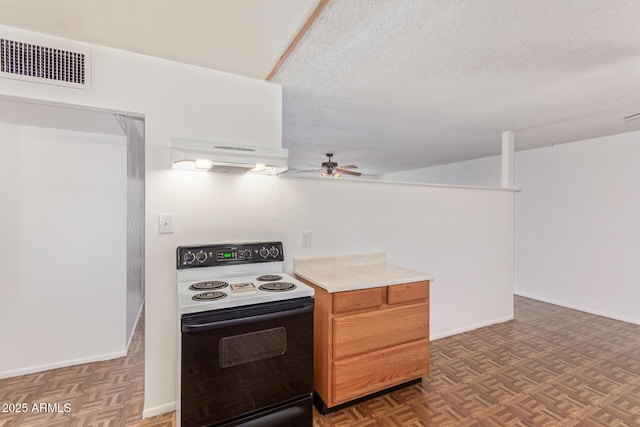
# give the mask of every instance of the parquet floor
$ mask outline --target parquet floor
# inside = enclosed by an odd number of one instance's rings
[[[144,394],[144,314],[139,320],[127,357],[80,365],[0,380],[0,411],[3,404],[26,403],[28,411],[24,413],[14,413],[0,412],[0,426],[17,426],[22,427],[39,426],[54,427],[81,426],[122,427],[126,426],[169,427],[176,425],[174,413],[142,420],[141,416],[143,408]],[[40,404],[55,404],[59,407],[40,408]],[[35,403],[40,412],[32,410]],[[69,405],[66,413],[64,403]]]
[[[423,382],[324,416],[314,413],[314,427],[485,426],[618,426],[623,427],[640,426],[640,326],[588,314],[516,296],[515,320],[431,342],[431,373]],[[0,413],[0,426],[175,426],[174,413],[140,421],[143,402],[143,321],[140,321],[129,357],[0,380],[0,402],[60,402],[72,404],[70,413],[29,413],[20,415]]]
[[[314,417],[314,427],[481,426],[640,426],[640,326],[613,320],[521,297],[515,297],[515,320],[438,340],[432,342],[430,373],[420,384],[405,388],[323,417]]]

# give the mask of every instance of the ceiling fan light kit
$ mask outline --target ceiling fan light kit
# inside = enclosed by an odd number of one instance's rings
[[[348,169],[355,169],[359,168],[355,165],[348,165],[343,167],[339,167],[338,163],[331,161],[331,157],[333,156],[333,153],[326,153],[328,161],[322,163],[322,167],[323,171],[320,176],[331,176],[335,178],[338,178],[345,174],[356,176],[360,176],[362,174],[360,172],[356,172]]]

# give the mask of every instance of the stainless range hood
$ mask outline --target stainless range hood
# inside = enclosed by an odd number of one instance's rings
[[[171,164],[173,169],[208,171],[226,173],[247,173],[269,175],[279,174],[288,170],[288,150],[282,148],[239,145],[233,145],[208,141],[192,140],[177,138],[171,138]]]

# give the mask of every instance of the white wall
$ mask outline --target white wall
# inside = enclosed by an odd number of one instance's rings
[[[640,170],[637,163],[640,158],[640,131],[516,153],[516,185],[523,191],[516,195],[516,219],[515,284],[516,293],[546,301],[640,324],[640,287],[638,283],[640,275]]]
[[[0,313],[0,322],[7,328],[2,332],[0,359],[0,377],[124,355],[126,342],[125,335],[124,314],[126,222],[126,138],[119,136],[41,128],[0,123],[0,147],[3,163],[0,173],[2,205],[0,217],[0,299],[6,304]]]
[[[0,94],[29,97],[141,113],[145,115],[146,164],[145,375],[145,416],[173,409],[176,386],[176,290],[175,250],[178,245],[218,242],[222,240],[245,241],[284,239],[289,269],[292,257],[385,250],[391,262],[432,272],[436,277],[432,293],[432,334],[438,336],[509,318],[512,313],[512,235],[513,193],[505,191],[451,189],[378,183],[374,184],[326,181],[294,180],[275,177],[227,175],[170,170],[168,143],[172,136],[242,144],[279,146],[281,142],[281,88],[274,84],[95,46],[92,50],[93,66],[93,88],[88,91],[62,88],[0,79]],[[157,229],[157,213],[175,213],[175,233],[159,235]],[[299,234],[303,230],[313,231],[312,250],[298,249]]]
[[[640,298],[640,288],[637,284],[640,276],[640,220],[640,169],[637,164],[640,157],[640,131],[515,152],[516,187],[521,190],[515,197],[515,293],[557,304],[640,324],[640,313],[637,302]],[[485,185],[490,182],[499,183],[500,155],[408,172],[402,179],[426,182],[444,182],[471,185]]]
[[[453,188],[385,183],[372,183],[330,179],[324,180],[284,179],[280,189],[285,223],[283,234],[287,251],[287,268],[292,269],[292,257],[321,256],[381,251],[386,253],[388,262],[433,274],[435,279],[431,288],[431,338],[435,339],[489,324],[507,320],[512,317],[513,265],[513,193],[509,191]],[[313,248],[300,249],[300,231],[312,231]]]

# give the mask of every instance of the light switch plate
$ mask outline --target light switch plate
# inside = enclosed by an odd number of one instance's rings
[[[312,233],[309,231],[302,231],[300,235],[301,237],[301,248],[310,248],[311,246],[311,241]]]
[[[170,234],[174,232],[174,221],[173,214],[168,213],[166,214],[158,214],[159,228],[159,234]]]

